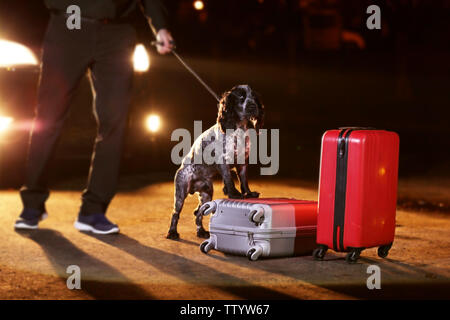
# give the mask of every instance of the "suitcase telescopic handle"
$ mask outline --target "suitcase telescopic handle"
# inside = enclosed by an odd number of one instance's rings
[[[211,201],[204,203],[200,208],[200,212],[205,216],[211,214],[209,213],[213,213],[216,211],[217,205],[215,201]]]
[[[342,130],[377,130],[376,128],[372,127],[353,127],[347,126],[349,127],[340,127],[337,129]]]

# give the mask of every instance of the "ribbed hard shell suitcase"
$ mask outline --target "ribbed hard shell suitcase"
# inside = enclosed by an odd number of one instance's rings
[[[359,128],[343,128],[339,130],[330,130],[323,135],[322,142],[319,192],[317,238],[318,247],[313,254],[317,260],[322,260],[327,250],[331,248],[336,251],[348,252],[346,259],[351,264],[357,261],[362,249],[379,246],[378,253],[379,257],[386,257],[394,239],[398,174],[399,138],[396,133],[382,130]]]
[[[209,226],[210,238],[200,245],[201,252],[206,253],[212,249],[232,254],[245,255],[251,260],[256,260],[260,257],[275,257],[299,255],[311,253],[316,245],[317,202],[279,198],[268,198],[264,199],[249,199],[241,200],[221,199],[208,202],[203,205],[201,209],[204,215],[212,213]]]

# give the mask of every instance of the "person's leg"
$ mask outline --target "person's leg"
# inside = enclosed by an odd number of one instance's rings
[[[24,208],[20,219],[16,224],[16,228],[37,228],[37,224],[42,214],[46,212],[45,203],[49,194],[46,178],[49,169],[48,162],[60,133],[67,114],[69,101],[72,94],[80,79],[84,75],[90,60],[88,54],[89,38],[84,38],[88,31],[78,34],[70,34],[65,25],[65,19],[61,17],[52,17],[49,23],[43,46],[42,62],[38,93],[36,110],[33,127],[30,136],[26,169],[25,182],[20,192]]]
[[[105,214],[108,206],[116,191],[123,140],[123,136],[126,124],[127,114],[131,98],[133,68],[131,59],[136,39],[135,31],[130,25],[105,25],[100,28],[95,54],[95,61],[91,69],[91,78],[94,94],[94,113],[97,119],[98,129],[89,175],[87,187],[83,193],[79,218],[97,214]]]

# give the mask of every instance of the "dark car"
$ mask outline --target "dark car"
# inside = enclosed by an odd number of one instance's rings
[[[0,187],[19,187],[23,182],[23,177],[29,134],[33,124],[33,120],[39,74],[39,49],[33,50],[16,42],[4,40],[0,40]],[[162,145],[159,141],[161,130],[166,139],[170,139],[168,131],[162,131],[164,122],[161,118],[157,109],[151,105],[151,91],[146,88],[150,75],[146,72],[150,65],[148,50],[142,45],[137,45],[134,58],[136,74],[133,101],[129,118],[123,157],[127,168],[136,171],[154,168],[161,161]],[[53,161],[53,169],[51,175],[58,179],[73,174],[87,173],[96,132],[96,125],[92,110],[92,98],[91,89],[88,77],[84,77],[76,91],[71,102],[70,113],[60,139]],[[165,155],[171,154],[168,145]]]
[[[30,130],[32,125],[33,108],[38,77],[38,60],[32,50],[16,42],[0,39],[0,186],[5,187],[10,187],[17,186],[22,181],[23,171],[26,155],[26,147]]]

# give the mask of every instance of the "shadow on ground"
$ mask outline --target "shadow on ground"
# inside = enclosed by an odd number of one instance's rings
[[[295,297],[267,288],[256,285],[247,281],[219,271],[210,267],[206,266],[180,256],[176,255],[142,244],[138,241],[126,235],[122,234],[107,237],[87,234],[107,244],[115,247],[160,270],[161,272],[168,273],[187,283],[205,285],[234,295],[241,299],[281,299],[285,300],[296,299]],[[184,239],[183,242],[197,246],[198,244]],[[229,283],[232,285],[223,285],[219,283]]]
[[[101,236],[85,233],[102,242],[115,247],[127,253],[167,274],[175,277],[184,282],[195,285],[200,285],[216,289],[233,295],[241,299],[278,299],[289,300],[297,298],[268,288],[262,287],[180,256],[173,254],[142,244],[138,241],[124,234]],[[156,299],[140,286],[134,283],[118,270],[79,249],[59,232],[47,229],[42,229],[38,232],[28,231],[17,231],[18,234],[35,242],[41,247],[61,280],[66,283],[69,274],[65,273],[68,265],[77,264],[83,270],[93,270],[99,276],[94,279],[82,279],[82,290],[95,299]],[[198,244],[188,240],[181,240],[185,243],[197,246]]]
[[[314,280],[310,278],[311,275],[299,266],[297,271],[283,267],[285,263],[283,259],[266,259],[267,264],[260,261],[252,263],[252,267],[268,272],[310,283],[317,286],[358,299],[448,299],[450,290],[450,279],[446,278],[438,282],[434,281],[425,282],[415,281],[402,282],[401,279],[397,282],[391,280],[387,281],[382,281],[382,290],[368,290],[364,282],[354,284],[347,281],[335,281],[339,279],[333,279],[330,281]],[[310,255],[300,262],[303,263],[310,263],[321,264],[320,267],[341,269],[345,268],[351,272],[356,268],[364,268],[369,265],[380,265],[382,269],[383,274],[396,274],[400,273],[404,270],[416,275],[423,275],[427,278],[434,279],[442,276],[408,264],[392,259],[387,258],[386,263],[380,264],[380,260],[365,257],[361,257],[356,265],[348,265],[343,257],[328,253],[325,259],[321,262],[314,261]],[[230,262],[242,267],[248,265],[247,261],[239,257],[228,254],[224,256],[212,255],[210,256],[222,262]],[[325,264],[334,262],[333,266],[323,266]]]
[[[95,299],[152,299],[153,297],[117,270],[109,265],[95,258],[76,247],[74,244],[67,239],[59,232],[47,229],[42,229],[38,232],[28,231],[17,231],[18,234],[35,242],[41,247],[51,263],[55,271],[65,284],[69,274],[66,273],[66,269],[69,265],[76,264],[83,270],[84,266],[98,270],[98,274],[105,278],[105,281],[85,279],[82,282],[82,290]],[[108,281],[108,279],[114,279],[114,281]]]

